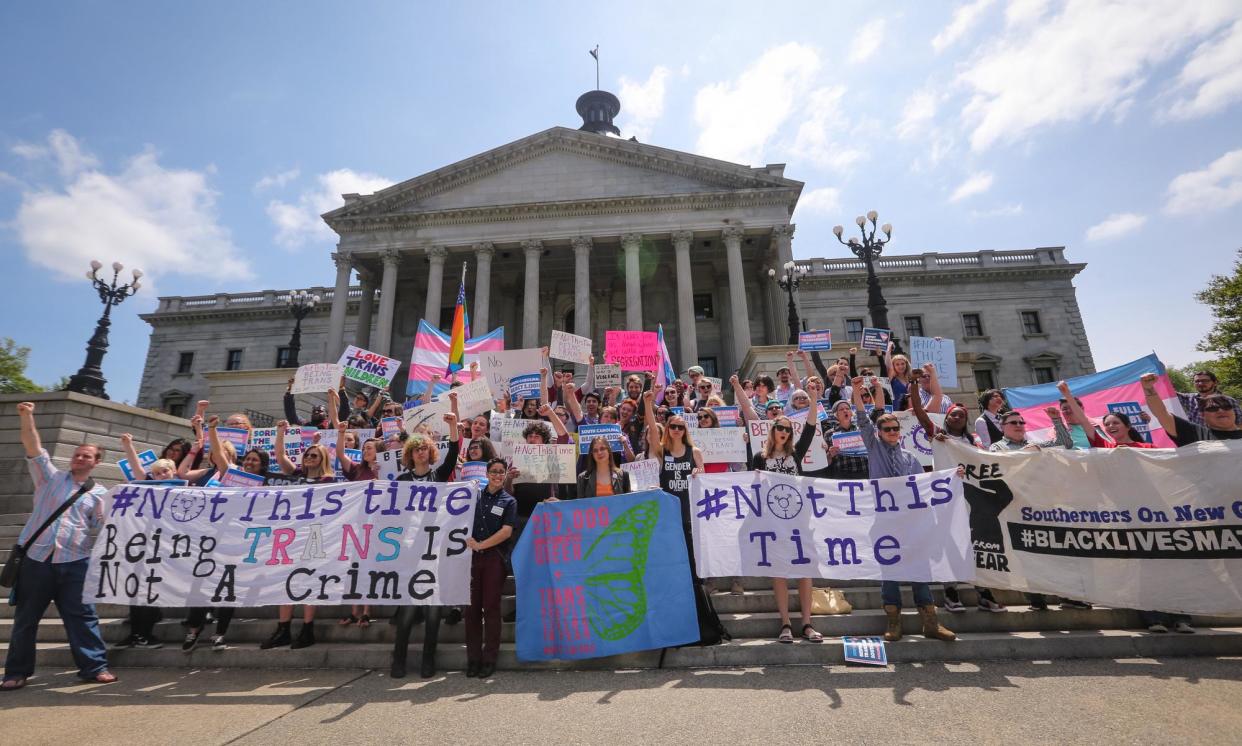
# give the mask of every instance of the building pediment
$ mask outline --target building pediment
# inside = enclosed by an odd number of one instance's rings
[[[781,167],[753,168],[636,142],[556,127],[401,183],[369,196],[346,195],[346,205],[322,216],[337,232],[400,219],[504,209],[520,211],[536,204],[544,208],[571,204],[577,209],[594,202],[602,206],[623,202],[662,200],[719,202],[732,197],[786,199],[792,210],[803,184],[783,177]]]

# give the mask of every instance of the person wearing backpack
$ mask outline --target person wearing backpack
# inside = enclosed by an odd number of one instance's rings
[[[34,420],[34,403],[25,402],[17,404],[21,438],[35,490],[32,513],[22,530],[1,578],[11,590],[11,598],[16,606],[1,691],[22,689],[35,669],[37,628],[49,604],[54,600],[67,633],[79,677],[91,683],[114,683],[118,678],[108,670],[105,644],[101,636],[95,607],[83,602],[83,588],[94,540],[92,532],[103,524],[105,487],[96,484],[90,474],[103,457],[101,447],[90,443],[76,447],[67,472],[57,468],[42,445]]]

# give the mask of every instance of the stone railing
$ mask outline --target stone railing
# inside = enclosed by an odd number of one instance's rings
[[[284,289],[195,296],[170,296],[160,297],[157,312],[193,311],[197,312],[219,310],[227,308],[245,308],[282,307],[287,305],[292,290]],[[329,308],[335,294],[334,288],[318,287],[305,288],[307,293],[320,295],[320,303],[325,308]],[[360,300],[363,292],[361,286],[354,286],[349,289],[348,297],[351,302]],[[380,292],[376,290],[376,300]]]
[[[919,255],[882,256],[875,262],[876,272],[893,271],[901,272],[918,271],[935,271],[945,269],[984,268],[1000,265],[1008,267],[1025,265],[1036,266],[1043,265],[1066,264],[1062,247],[1049,247],[1030,250],[1004,251],[986,251],[962,253],[944,253],[930,252]],[[823,258],[819,259],[796,260],[797,264],[808,268],[808,273],[813,276],[865,273],[865,262],[856,258]]]

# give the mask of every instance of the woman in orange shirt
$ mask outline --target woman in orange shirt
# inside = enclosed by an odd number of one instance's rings
[[[589,448],[590,461],[586,470],[577,476],[577,498],[608,496],[630,492],[631,487],[629,474],[618,467],[613,453],[607,439],[603,436],[597,436],[591,440]]]

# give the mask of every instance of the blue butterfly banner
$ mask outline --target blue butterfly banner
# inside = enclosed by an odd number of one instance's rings
[[[538,504],[523,532],[512,557],[517,589],[517,658],[527,661],[594,658],[698,642],[699,635],[689,562],[677,498],[659,489],[613,496]]]

